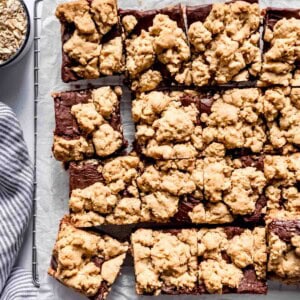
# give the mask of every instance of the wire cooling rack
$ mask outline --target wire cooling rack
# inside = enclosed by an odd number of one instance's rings
[[[37,130],[37,125],[38,105],[39,83],[39,67],[40,45],[41,16],[42,14],[41,5],[44,0],[35,0],[34,5],[34,67],[34,156],[33,160],[34,168],[34,177],[33,204],[32,239],[32,277],[34,286],[40,287],[38,271],[37,253],[36,236],[36,224],[37,202],[36,196],[37,184]]]

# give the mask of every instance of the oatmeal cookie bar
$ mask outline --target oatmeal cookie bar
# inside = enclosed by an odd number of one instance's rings
[[[298,49],[298,41],[300,37],[300,9],[273,8],[271,7],[264,10],[264,26],[263,39],[264,43],[263,50],[263,58],[262,69],[258,83],[261,86],[281,85],[282,86],[300,86],[300,74],[299,69],[300,55]]]
[[[97,300],[107,299],[106,298],[113,284],[118,276],[128,249],[128,242],[122,243],[106,235],[102,235],[77,229],[73,227],[70,223],[68,216],[65,216],[61,222],[56,242],[52,254],[51,264],[47,274],[52,276],[66,286],[74,289],[83,294],[90,299]]]
[[[266,132],[267,136],[267,141],[264,148],[264,153],[273,154],[281,154],[285,155],[300,151],[300,122],[299,124],[300,116],[300,88],[290,87],[283,88],[279,87],[272,88],[269,88],[265,90],[262,97],[263,101],[264,116],[266,120],[267,126]]]
[[[252,81],[257,78],[261,68],[261,56],[259,46],[259,42],[260,10],[257,1],[234,1],[226,3],[219,3],[207,5],[193,6],[188,6],[186,10],[188,27],[188,36],[191,47],[192,56],[192,60],[189,71],[192,83],[197,86],[218,85],[243,81]]]
[[[201,101],[201,119],[203,151],[203,156],[221,156],[225,154],[239,156],[249,154],[262,154],[264,145],[266,141],[266,128],[263,113],[263,100],[261,96],[261,90],[256,88],[246,88],[244,89],[236,89],[220,90],[206,95]]]
[[[186,159],[184,160],[174,160],[150,162],[144,162],[141,174],[137,179],[137,183],[140,194],[141,204],[141,220],[144,222],[171,223],[191,223],[191,219],[189,215],[190,210],[203,199],[203,161],[200,159]],[[192,195],[198,198],[193,199]]]
[[[159,159],[178,159],[195,158],[198,154],[198,150],[202,149],[202,129],[200,126],[200,98],[198,93],[194,91],[152,91],[148,93],[143,93],[137,96],[132,105],[132,116],[136,126],[135,140],[135,148],[138,153],[150,158]]]
[[[160,161],[150,164],[144,164],[141,174],[137,179],[137,185],[140,193],[141,205],[141,221],[146,222],[151,222],[179,224],[224,224],[239,221],[248,224],[256,224],[262,222],[266,211],[266,200],[264,196],[264,191],[266,184],[266,179],[263,172],[263,157],[246,156],[236,159],[230,157],[220,158],[212,158]]]
[[[197,293],[197,233],[195,229],[167,230],[162,231],[147,229],[140,229],[131,235],[131,242],[132,252],[134,259],[134,265],[136,281],[136,290],[137,294],[155,295],[164,294],[169,294],[173,295],[180,294],[193,294]]]
[[[293,220],[297,219],[300,220],[300,193],[299,189],[300,175],[300,153],[295,153],[288,156],[270,155],[266,155],[264,162],[264,173],[267,180],[267,186],[265,192],[267,203],[267,216],[266,221],[268,223],[275,219],[284,220]]]
[[[289,284],[299,284],[300,280],[300,219],[296,220],[275,220],[270,223],[268,227],[268,243],[269,251],[268,270],[268,274],[270,278],[279,280]]]
[[[154,295],[165,294],[214,294],[237,293],[263,294],[267,293],[266,276],[267,251],[266,247],[265,228],[257,227],[251,230],[238,227],[222,227],[224,228],[182,229],[154,230],[148,229],[140,229],[131,235],[131,244],[133,256],[136,281],[136,290],[138,294]]]
[[[204,201],[193,208],[190,215],[194,222],[205,223],[230,223],[234,221],[238,221],[247,224],[257,224],[262,222],[266,212],[266,199],[264,195],[264,191],[266,186],[266,179],[263,172],[263,156],[245,156],[238,158],[227,157],[223,158],[209,157],[204,159],[203,177]]]
[[[198,290],[200,294],[206,293],[213,294],[238,293],[261,294],[266,294],[267,290],[266,277],[267,252],[265,232],[265,228],[261,227],[256,227],[251,230],[238,227],[225,227],[221,228],[212,228],[208,229],[204,228],[198,231],[198,245],[197,249],[198,255]]]
[[[139,171],[140,160],[135,154],[121,156],[104,161],[92,160],[87,160],[79,162],[72,162],[69,169],[70,179],[70,196],[69,205],[71,222],[77,227],[85,227],[98,226],[102,224],[115,224],[119,225],[137,223],[140,221],[141,209],[141,203],[137,188],[136,181]]]
[[[93,79],[109,75],[120,74],[124,69],[122,30],[118,20],[117,4],[117,0],[78,0],[57,5],[56,16],[61,22],[62,48],[62,67],[61,72],[63,81],[68,82],[83,79]]]
[[[153,90],[163,84],[169,84],[172,82],[181,83],[185,83],[185,73],[184,66],[190,59],[190,51],[185,30],[182,6],[178,5],[161,9],[147,11],[127,10],[120,10],[120,17],[125,37],[125,45],[126,65],[127,75],[130,81],[131,89],[137,92],[143,92]]]
[[[54,93],[53,95],[55,107],[55,115],[56,127],[54,133],[53,155],[56,159],[63,162],[82,160],[87,157],[106,157],[115,153],[126,146],[127,142],[124,140],[120,114],[120,100],[122,93],[121,87],[113,87],[105,86],[103,87],[86,90]]]

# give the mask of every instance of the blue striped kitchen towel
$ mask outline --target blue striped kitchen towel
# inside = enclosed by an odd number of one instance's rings
[[[5,105],[0,102],[0,300],[35,299],[36,290],[33,286],[31,278],[31,272],[14,267],[15,262],[22,244],[23,238],[29,222],[32,210],[33,182],[33,171],[32,167],[19,123],[14,113]]]

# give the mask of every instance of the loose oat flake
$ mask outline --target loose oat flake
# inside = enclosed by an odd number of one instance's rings
[[[26,33],[27,27],[27,21],[25,11],[19,0],[0,0],[0,65],[6,61],[14,55],[22,45],[24,41]]]

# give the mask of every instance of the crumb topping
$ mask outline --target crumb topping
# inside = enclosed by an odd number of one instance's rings
[[[199,110],[196,103],[193,99],[193,94],[188,92],[173,92],[167,93],[154,91],[149,93],[142,93],[137,99],[133,101],[132,114],[134,122],[137,123],[136,130],[136,138],[142,149],[142,153],[147,156],[157,159],[190,158],[196,157],[198,147],[202,147],[201,136],[201,129],[199,130],[198,126]],[[185,105],[182,99],[185,97],[190,98],[190,103]],[[196,136],[195,133],[200,134]]]
[[[94,151],[93,147],[84,137],[80,137],[77,139],[73,139],[69,140],[62,137],[56,136],[54,136],[53,153],[54,156],[57,160],[66,162],[74,160],[82,160],[86,156],[88,157],[93,155]]]
[[[122,18],[122,24],[127,34],[128,33],[129,33],[134,29],[138,22],[135,16],[133,15],[127,15]]]
[[[126,53],[127,51],[126,60],[126,66],[129,73],[132,78],[135,78],[144,71],[151,67],[154,62],[155,58],[155,54],[153,44],[153,37],[146,31],[142,30],[140,35],[133,39],[126,39]]]
[[[117,24],[118,21],[117,4],[116,0],[93,0],[91,3],[91,11],[93,18],[93,19],[97,25],[100,35],[104,35],[111,30],[113,26]]]
[[[185,33],[178,25],[177,22],[172,20],[168,15],[162,14],[157,14],[153,19],[153,25],[147,30],[143,29],[139,35],[133,34],[126,39],[126,53],[127,51],[126,66],[132,81],[132,89],[142,92],[152,90],[155,88],[162,79],[158,71],[148,73],[150,68],[154,65],[156,59],[165,66],[170,75],[174,78],[179,74],[184,66],[190,59],[190,50]],[[127,15],[122,18],[122,23],[128,35],[136,25],[138,21],[133,15]],[[143,81],[139,79],[143,77]]]
[[[236,1],[228,3],[219,3],[213,4],[210,13],[204,22],[198,21],[191,24],[188,31],[188,36],[191,44],[194,58],[192,69],[193,83],[199,86],[207,85],[211,80],[213,83],[222,84],[239,79],[238,75],[245,72],[254,76],[258,74],[261,67],[261,63],[259,45],[259,37],[260,11],[257,3],[249,3],[245,1]]]
[[[101,74],[108,75],[112,75],[116,73],[118,73],[123,70],[123,53],[122,44],[123,42],[121,37],[114,37],[116,38],[112,39],[103,45],[101,50],[100,57],[100,69]]]
[[[169,16],[163,14],[159,14],[154,17],[153,24],[149,29],[150,34],[154,37],[154,49],[159,61],[164,64],[172,76],[173,76],[180,71],[183,62],[188,61],[190,57],[190,50],[187,41],[186,37],[182,29],[178,27],[177,22],[170,19]]]
[[[138,294],[148,293],[156,295],[159,295],[164,288],[185,289],[192,291],[196,287],[197,277],[197,235],[195,230],[182,230],[178,233],[174,234],[167,232],[163,232],[144,229],[138,229],[131,237],[133,249],[134,260],[137,286],[136,287]]]
[[[75,289],[90,297],[95,295],[101,287],[102,284],[112,285],[116,279],[125,258],[128,247],[128,243],[121,243],[107,236],[102,236],[77,229],[63,221],[60,228],[55,246],[53,251],[53,255],[56,259],[57,263],[57,270],[49,268],[49,274],[51,275],[66,285]],[[97,264],[97,261],[102,262]]]
[[[153,90],[155,90],[159,85],[163,79],[161,73],[158,71],[149,70],[145,72],[140,76],[140,77],[133,81],[131,89],[135,91],[138,90],[141,92],[145,92]]]
[[[204,124],[202,136],[205,147],[207,147],[212,143],[219,143],[225,146],[226,149],[247,148],[256,153],[261,152],[266,141],[265,128],[262,116],[263,110],[263,102],[260,94],[260,90],[255,88],[248,89],[234,89],[225,91],[223,94],[214,94],[214,100],[211,106],[211,114],[204,112],[201,115],[201,120]]]
[[[218,203],[208,203],[206,206],[202,203],[197,204],[188,214],[190,218],[193,223],[203,224],[207,223],[208,224],[222,224],[231,223],[234,219],[227,205],[221,202],[216,202]]]
[[[99,129],[93,132],[93,143],[95,147],[95,151],[98,156],[107,156],[115,152],[122,146],[123,140],[122,134],[118,131],[114,130],[109,124],[104,124],[99,127]]]
[[[300,274],[300,256],[299,247],[300,235],[295,235],[291,238],[291,242],[288,243],[280,239],[275,233],[271,232],[268,237],[268,241],[270,252],[268,264],[268,272],[271,272],[282,280],[288,283],[295,283],[299,282]]]
[[[246,215],[254,212],[256,203],[262,194],[267,182],[263,172],[253,167],[234,167],[233,162],[228,159],[230,158],[225,159],[211,158],[206,158],[204,161],[204,187],[205,199],[206,199],[213,203],[223,201],[234,215]]]
[[[268,185],[265,193],[267,198],[268,214],[267,222],[273,219],[280,219],[285,220],[292,219],[296,219],[300,211],[300,193],[298,189],[298,184],[300,177],[300,167],[299,162],[300,156],[298,152],[289,156],[267,155],[264,162],[264,172],[268,181]]]
[[[89,133],[93,131],[104,122],[104,120],[102,116],[97,112],[94,104],[92,103],[82,103],[72,106],[71,111],[71,112],[75,117],[80,127],[84,132]]]
[[[273,88],[265,91],[263,96],[264,114],[268,122],[268,139],[271,149],[276,150],[282,150],[283,154],[286,154],[290,152],[295,152],[298,150],[294,147],[299,147],[300,143],[300,126],[298,120],[300,118],[299,93],[300,89],[296,88]]]
[[[264,53],[263,57],[262,72],[258,83],[260,86],[279,85],[288,86],[292,81],[292,74],[295,64],[299,59],[298,42],[300,35],[300,20],[293,18],[288,19],[282,18],[274,25],[273,29],[266,27],[263,39],[269,45],[269,49]]]
[[[118,97],[119,94],[109,86],[105,86],[107,87],[102,87],[95,89],[92,90],[92,100],[98,112],[104,117],[109,117],[115,110],[119,102]]]

